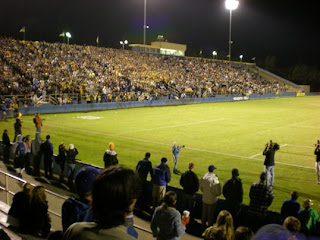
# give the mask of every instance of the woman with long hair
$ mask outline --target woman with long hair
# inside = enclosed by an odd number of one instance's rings
[[[218,215],[216,223],[212,226],[207,228],[202,235],[203,236],[205,240],[233,240],[234,236],[234,231],[233,220],[232,216],[228,211],[224,210],[223,210]]]
[[[49,216],[48,213],[48,205],[47,198],[45,192],[45,188],[42,186],[35,186],[31,194],[30,203],[30,233],[33,234],[38,235],[42,237],[47,237],[50,232],[51,225],[51,221]]]

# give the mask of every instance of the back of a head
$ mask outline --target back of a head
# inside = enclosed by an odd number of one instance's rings
[[[225,233],[225,234],[227,237],[227,239],[233,239],[234,233],[233,219],[231,214],[228,211],[224,210],[220,212],[217,218],[216,224],[215,225],[224,229]]]
[[[115,147],[115,144],[112,142],[110,142],[109,145],[109,150],[113,151]]]
[[[145,158],[148,159],[149,159],[151,155],[148,151],[145,155]]]
[[[299,196],[298,192],[294,191],[292,191],[291,194],[291,199],[293,200],[297,200]]]
[[[92,196],[93,200],[92,205],[93,215],[94,219],[100,227],[105,228],[109,228],[118,226],[124,224],[125,220],[125,215],[133,210],[134,204],[139,194],[139,182],[133,170],[128,168],[116,165],[118,166],[112,166],[103,170],[103,172],[97,177],[93,183]]]
[[[260,175],[260,181],[265,181],[267,176],[265,172],[262,172]]]
[[[172,191],[168,191],[165,195],[164,200],[164,206],[167,207],[175,207],[177,200],[177,195],[176,193]]]
[[[32,191],[31,196],[31,201],[38,202],[40,202],[44,204],[48,204],[47,203],[46,201],[47,201],[45,192],[45,188],[42,186],[35,186]]]
[[[205,240],[229,240],[224,232],[223,228],[215,226],[210,226],[212,227],[208,227],[203,233],[202,236],[204,239]]]
[[[292,216],[290,216],[286,218],[283,224],[283,228],[284,227],[291,232],[300,232],[301,227],[301,223],[300,223],[299,219],[296,218]]]
[[[47,135],[46,138],[48,141],[50,139],[50,135]]]
[[[231,174],[232,172],[232,177],[238,177],[239,176],[239,172],[238,169],[234,168],[233,170],[232,168]]]
[[[90,166],[89,166],[81,168],[76,174],[75,177],[75,185],[77,192],[80,197],[84,197],[86,195],[91,194],[93,182],[99,174],[101,171],[100,169]]]
[[[251,240],[253,238],[254,234],[252,230],[250,228],[242,226],[240,226],[236,229],[235,234],[234,240]]]
[[[162,159],[161,157],[161,163],[166,163],[167,162],[167,158],[163,157]]]
[[[255,234],[253,240],[287,240],[291,235],[289,231],[287,230],[282,226],[278,224],[267,224],[260,228]]]
[[[194,169],[194,163],[193,162],[189,162],[188,167],[189,171],[190,170]]]
[[[22,187],[24,193],[28,195],[32,195],[31,194],[33,188],[31,184],[27,182],[25,182]]]

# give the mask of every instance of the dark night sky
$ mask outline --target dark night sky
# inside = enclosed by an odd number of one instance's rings
[[[141,43],[143,35],[143,0],[13,0],[1,0],[0,15],[0,35],[22,38],[19,31],[22,26],[26,26],[28,40],[60,41],[58,35],[63,31],[70,31],[73,37],[71,43],[95,45],[96,36],[100,35],[100,45],[108,47],[119,47],[119,40],[127,39],[131,43]],[[276,56],[280,64],[284,65],[300,63],[320,66],[320,46],[320,33],[319,28],[320,18],[318,1],[310,0],[301,1],[271,0],[240,0],[239,8],[233,12],[232,25],[232,38],[234,42],[232,50],[232,56],[244,55],[244,60],[249,61],[253,56],[260,60],[269,55]],[[205,55],[209,55],[214,50],[227,53],[228,49],[229,12],[225,9],[224,0],[147,0],[147,23],[150,27],[147,32],[147,43],[156,39],[157,35],[163,35],[169,41],[187,44],[189,55],[202,49]]]

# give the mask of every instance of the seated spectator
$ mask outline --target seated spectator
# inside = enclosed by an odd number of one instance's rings
[[[298,219],[300,220],[301,224],[301,232],[309,235],[310,234],[314,234],[317,230],[317,225],[319,222],[319,215],[316,210],[311,207],[313,204],[311,200],[307,199],[308,200],[305,200],[303,204],[304,210],[302,210],[299,214]]]
[[[234,240],[251,240],[253,238],[254,234],[250,228],[242,226],[240,226],[236,229],[235,233]]]
[[[291,216],[287,217],[284,221],[283,226],[284,227],[291,232],[298,233],[296,232],[300,232],[301,228],[301,224],[299,220],[299,219],[296,218],[296,217]]]
[[[300,204],[297,200],[298,198],[298,194],[296,191],[292,191],[291,194],[291,199],[289,199],[285,200],[281,208],[281,212],[282,218],[283,220],[290,216],[296,217],[297,218],[300,211]]]
[[[93,184],[92,195],[92,202],[93,218],[95,222],[89,222],[75,223],[68,228],[64,235],[64,240],[81,240],[102,239],[125,240],[131,240],[135,239],[127,233],[127,229],[125,225],[125,219],[128,214],[133,211],[134,206],[139,193],[138,191],[139,187],[137,183],[137,177],[133,170],[120,166],[113,166],[103,170],[103,171],[95,180]]]
[[[15,228],[19,231],[24,232],[24,227],[28,216],[28,212],[31,193],[33,188],[31,184],[26,182],[27,183],[24,183],[22,187],[22,191],[19,192],[14,195],[10,209],[8,213],[8,217],[7,221],[10,225],[11,227]]]
[[[28,232],[35,235],[43,237],[47,237],[50,232],[51,224],[51,220],[48,214],[48,204],[45,192],[45,188],[42,186],[35,186],[31,194],[30,202],[29,217],[28,227]]]
[[[92,186],[93,182],[101,171],[98,169],[90,166],[86,166],[88,167],[81,168],[77,173],[75,177],[75,185],[79,198],[73,197],[68,198],[63,204],[62,207],[62,221],[63,231],[66,231],[68,227],[72,224],[76,222],[90,222],[93,220],[91,211],[92,199]]]
[[[233,240],[234,236],[234,231],[233,220],[232,216],[228,211],[224,210],[219,213],[216,223],[214,225],[207,228],[202,235],[203,236],[205,240],[213,240],[218,239],[229,240]]]
[[[153,236],[157,238],[157,240],[176,240],[180,239],[180,236],[185,233],[185,228],[181,221],[181,216],[179,212],[175,208],[177,200],[177,196],[175,192],[169,190],[165,195],[163,204],[156,208],[152,217],[151,224],[151,228]]]
[[[109,147],[109,149],[105,151],[103,159],[104,161],[105,168],[109,167],[110,166],[115,165],[119,163],[118,159],[117,154],[114,150],[115,146],[113,142],[111,142],[110,141],[108,149]]]

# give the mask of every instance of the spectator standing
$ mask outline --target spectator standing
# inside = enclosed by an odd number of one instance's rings
[[[25,166],[25,170],[27,174],[31,174],[31,167],[30,169],[32,155],[31,152],[31,140],[30,135],[27,135],[25,139],[26,149]]]
[[[2,113],[1,120],[4,121],[8,121],[7,118],[7,110],[4,100],[1,105],[1,109]]]
[[[27,148],[26,143],[22,141],[22,135],[18,135],[17,140],[17,142],[15,142],[12,148],[12,151],[15,157],[14,158],[14,167],[17,173],[18,177],[22,178],[22,173],[25,166],[25,161]]]
[[[65,165],[67,158],[67,151],[64,143],[61,143],[59,146],[59,152],[56,158],[56,162],[59,166],[60,167],[60,171],[59,178],[60,182],[64,182],[64,173]]]
[[[33,161],[33,175],[36,176],[40,176],[40,171],[41,153],[41,146],[43,142],[42,141],[40,138],[40,133],[37,132],[34,139],[31,141],[31,150]]]
[[[45,188],[42,186],[36,186],[33,190],[31,196],[30,204],[29,221],[28,226],[29,224],[29,233],[34,234],[38,236],[45,237],[47,237],[50,232],[51,224],[51,220],[48,214],[48,205],[47,198],[45,192]]]
[[[16,141],[17,137],[17,136],[22,134],[21,128],[22,128],[21,120],[18,118],[17,117],[15,124],[14,122],[14,127],[15,135],[13,141],[14,142]]]
[[[213,240],[218,239],[229,240],[233,240],[234,236],[234,231],[233,220],[232,216],[228,211],[224,210],[219,213],[216,223],[212,226],[209,226],[204,232],[202,235],[203,236],[205,240]]]
[[[239,177],[239,173],[238,169],[234,168],[231,172],[232,173],[232,177],[226,181],[223,187],[223,194],[226,199],[226,204],[228,212],[229,211],[233,218],[235,223],[241,210],[241,206],[243,199],[243,188],[241,179]]]
[[[203,204],[202,205],[202,226],[205,230],[208,226],[213,226],[214,220],[215,211],[218,199],[221,194],[221,187],[220,182],[217,176],[213,171],[217,168],[213,165],[208,166],[208,173],[207,173],[201,178],[200,183],[200,190],[201,190],[203,194],[202,199]]]
[[[319,215],[316,210],[311,207],[313,204],[311,200],[307,199],[308,200],[305,200],[303,204],[304,210],[302,210],[299,214],[298,219],[300,220],[301,224],[301,232],[305,234],[314,234],[317,230],[317,226],[319,222]]]
[[[102,170],[89,166],[86,167],[82,168],[76,173],[75,180],[75,185],[77,193],[79,197],[78,198],[74,197],[70,197],[63,203],[62,208],[62,221],[63,231],[66,231],[69,226],[76,222],[93,222],[91,211],[92,199],[92,188],[93,182]]]
[[[317,176],[317,184],[320,184],[320,142],[318,139],[314,153],[316,156],[315,168]]]
[[[27,218],[28,219],[28,212],[31,193],[33,188],[31,184],[26,182],[27,183],[24,183],[22,187],[22,191],[19,192],[14,195],[10,209],[8,213],[8,217],[7,221],[10,225],[12,227],[16,229],[21,232],[24,232],[28,229],[25,229],[26,223]]]
[[[109,145],[109,149],[106,150],[104,154],[103,161],[104,159],[105,168],[109,167],[110,166],[115,165],[119,163],[118,159],[117,154],[114,150],[115,146],[113,142],[110,142]]]
[[[93,218],[95,222],[91,222],[75,223],[68,228],[64,235],[64,240],[81,240],[102,239],[125,240],[131,240],[135,239],[127,233],[127,229],[125,225],[125,219],[128,214],[133,211],[136,200],[138,196],[138,191],[139,187],[136,174],[130,169],[119,166],[111,166],[111,167],[104,169],[102,173],[97,177],[93,184],[92,195],[92,202]]]
[[[71,184],[73,183],[74,176],[76,163],[76,156],[78,155],[78,151],[77,148],[75,148],[73,144],[69,144],[69,148],[67,152],[67,156],[68,172],[68,183]]]
[[[165,195],[163,204],[156,208],[152,217],[151,224],[151,228],[153,236],[157,238],[157,240],[179,240],[181,235],[185,233],[185,228],[181,221],[181,216],[179,212],[175,208],[177,200],[177,196],[175,192],[169,190]]]
[[[146,202],[147,196],[147,177],[149,173],[151,178],[152,176],[152,164],[150,160],[151,155],[148,151],[145,155],[145,157],[139,161],[136,167],[136,173],[141,183],[141,187],[142,189],[139,198],[137,202],[137,205],[141,208],[145,207],[147,204],[147,200]]]
[[[291,199],[289,199],[285,200],[281,208],[281,212],[282,218],[283,220],[290,216],[296,217],[297,218],[299,214],[300,210],[300,204],[297,200],[298,198],[298,194],[296,191],[292,191],[291,194]]]
[[[164,197],[166,192],[166,186],[171,180],[171,175],[169,166],[167,164],[167,158],[162,157],[160,164],[156,165],[153,169],[152,180],[153,187],[152,192],[152,200],[154,209],[158,206]]]
[[[42,124],[42,119],[40,117],[40,113],[36,113],[34,118],[33,121],[35,125],[36,131],[37,132],[41,134],[41,129],[43,125]]]
[[[10,153],[10,149],[11,145],[10,140],[8,135],[8,131],[9,130],[5,129],[2,136],[2,143],[4,147],[3,156],[3,160],[4,164],[8,164],[9,163]]]
[[[183,189],[182,194],[182,212],[185,210],[189,210],[190,214],[190,220],[193,221],[194,219],[194,211],[196,200],[196,194],[199,189],[199,180],[197,176],[194,172],[194,164],[195,163],[191,162],[188,165],[188,170],[184,172],[181,176],[180,181],[180,185],[181,185]]]
[[[266,146],[263,152],[263,155],[265,155],[265,162],[264,160],[265,171],[267,175],[267,184],[273,186],[274,184],[274,175],[275,157],[275,153],[280,147],[277,143],[273,143],[271,139],[270,142],[266,144]]]
[[[46,140],[45,142],[41,144],[40,150],[43,156],[44,162],[45,177],[51,179],[53,175],[52,168],[53,147],[52,143],[50,141],[50,135],[48,135],[46,136]]]
[[[249,198],[250,196],[249,212],[252,216],[252,222],[253,226],[252,228],[255,232],[259,227],[265,223],[265,219],[267,215],[268,211],[268,207],[270,206],[273,201],[274,195],[273,196],[273,191],[271,186],[267,184],[266,179],[266,174],[267,173],[263,172],[260,175],[260,181],[252,184],[250,189]]]

